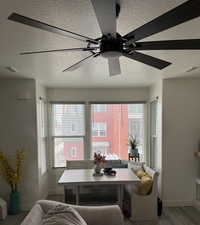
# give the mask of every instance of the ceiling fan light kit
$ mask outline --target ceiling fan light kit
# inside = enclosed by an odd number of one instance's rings
[[[90,0],[92,4],[95,13],[102,33],[101,37],[95,39],[60,28],[42,22],[31,18],[20,15],[16,13],[12,13],[8,18],[10,20],[33,27],[66,36],[66,37],[75,39],[86,43],[86,47],[84,48],[59,49],[39,51],[24,52],[20,55],[47,53],[51,52],[80,51],[84,51],[92,53],[80,61],[65,69],[63,72],[72,71],[80,67],[82,64],[87,62],[95,57],[101,56],[107,58],[108,62],[110,77],[121,73],[119,57],[123,56],[161,70],[172,64],[169,62],[136,51],[149,50],[200,50],[200,39],[189,39],[156,41],[142,42],[141,40],[152,35],[176,26],[200,16],[200,0],[191,0],[187,1],[182,4],[158,17],[136,29],[123,36],[117,33],[116,22],[117,18],[119,15],[121,7],[119,1],[115,0]]]

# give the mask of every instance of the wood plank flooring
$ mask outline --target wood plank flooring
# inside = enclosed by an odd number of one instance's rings
[[[159,225],[200,225],[200,211],[193,207],[172,207],[168,208],[164,208],[163,213],[159,220]],[[0,225],[20,225],[21,222],[25,216],[25,213],[23,213],[16,216],[8,216],[5,221],[0,221]],[[126,220],[125,225],[143,225],[141,224],[134,224],[129,221],[127,221]]]
[[[159,220],[159,225],[200,225],[200,211],[193,207],[172,207],[168,208],[164,208],[162,215]],[[142,223],[132,223],[131,221],[127,221],[126,220],[125,225],[142,225]]]
[[[200,211],[193,207],[172,207],[170,208],[165,208],[159,222],[159,225],[200,225]]]

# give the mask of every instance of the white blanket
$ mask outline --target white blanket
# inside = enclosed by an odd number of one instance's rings
[[[45,225],[87,225],[83,218],[80,215],[76,210],[69,206],[59,205],[56,206],[56,207],[48,211],[46,215],[44,217],[42,221],[42,224]]]

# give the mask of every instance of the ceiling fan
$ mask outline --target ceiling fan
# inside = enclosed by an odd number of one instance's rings
[[[82,48],[75,48],[28,52],[20,53],[24,55],[40,53],[74,51],[84,51],[92,53],[85,58],[62,71],[71,71],[76,69],[89,60],[96,57],[101,56],[106,57],[108,60],[109,70],[110,76],[116,75],[121,73],[119,58],[121,55],[161,70],[170,65],[171,63],[139,52],[136,50],[181,50],[200,49],[200,39],[174,40],[139,42],[140,40],[180,24],[200,16],[200,0],[189,0],[173,9],[147,23],[123,36],[116,32],[116,20],[120,12],[120,3],[116,0],[90,0],[92,4],[103,36],[95,39],[82,35],[60,28],[35,20],[31,18],[20,15],[16,13],[12,13],[7,19],[37,28],[82,41],[86,43],[86,47]]]

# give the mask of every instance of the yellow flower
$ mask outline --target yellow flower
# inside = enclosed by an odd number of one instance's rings
[[[22,148],[21,150],[17,150],[16,155],[16,165],[15,169],[12,168],[9,163],[7,158],[3,152],[0,152],[0,175],[5,179],[7,183],[11,186],[12,190],[16,190],[17,186],[18,182],[19,183],[22,176],[22,167],[25,155],[24,156],[24,151]]]

